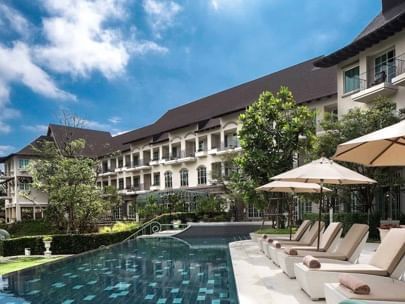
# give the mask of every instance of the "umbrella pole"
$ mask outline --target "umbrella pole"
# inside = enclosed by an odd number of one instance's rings
[[[320,201],[319,208],[318,225],[318,229],[317,246],[317,251],[319,251],[320,247],[320,231],[321,227],[322,213],[323,195],[323,183],[320,183]]]
[[[292,240],[292,207],[294,199],[294,191],[292,194],[292,202],[289,202],[288,205],[288,218],[289,224],[288,222],[289,226],[289,239]]]

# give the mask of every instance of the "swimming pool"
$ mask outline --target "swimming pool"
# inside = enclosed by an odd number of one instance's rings
[[[0,294],[0,303],[95,303],[99,304],[110,303],[136,303],[179,304],[187,303],[234,304],[238,302],[228,244],[233,239],[225,238],[206,239],[196,238],[183,240],[172,238],[144,238],[123,243],[103,250],[99,250],[57,262],[10,274],[4,278],[3,290]]]

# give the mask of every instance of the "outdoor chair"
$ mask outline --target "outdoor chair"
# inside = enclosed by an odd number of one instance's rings
[[[277,250],[277,260],[279,265],[287,275],[291,278],[295,278],[294,269],[294,264],[298,262],[302,261],[303,255],[299,255],[298,252],[314,252],[315,255],[319,252],[333,252],[339,243],[343,228],[342,222],[336,222],[330,224],[322,235],[320,243],[319,250],[317,250],[317,246],[309,246],[291,247],[287,246],[282,250]]]
[[[311,225],[311,221],[309,220],[304,220],[301,224],[297,230],[292,236],[291,241],[296,242],[301,240],[304,234],[308,229]],[[289,236],[281,237],[276,237],[274,238],[270,236],[267,236],[267,238],[262,238],[258,239],[260,250],[264,252],[265,248],[265,246],[268,242],[270,238],[273,241],[277,240],[278,241],[290,241],[288,237]]]
[[[319,268],[310,268],[302,263],[296,263],[294,266],[295,275],[302,289],[309,295],[311,299],[319,299],[325,297],[323,283],[334,283],[338,282],[338,276],[342,273],[356,273],[383,276],[390,276],[397,279],[401,277],[405,268],[405,229],[395,228],[389,232],[376,251],[368,264],[343,264],[335,261],[326,263],[322,262]]]
[[[318,221],[316,221],[311,227],[304,235],[300,241],[281,241],[277,242],[283,247],[284,246],[314,246],[317,239],[318,233]],[[267,256],[272,260],[274,264],[278,265],[277,255],[277,251],[281,250],[285,250],[283,249],[277,249],[273,241],[273,243],[267,243]],[[321,222],[321,234],[324,229],[326,223],[322,222]]]

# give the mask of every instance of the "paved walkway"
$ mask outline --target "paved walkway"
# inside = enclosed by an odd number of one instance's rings
[[[298,304],[315,303],[322,304],[326,301],[321,301],[313,302],[300,288],[296,279],[290,279],[262,253],[259,250],[257,244],[250,240],[230,243],[230,250],[238,293],[240,304],[258,304],[263,303],[270,304],[291,304],[300,303]],[[360,258],[360,262],[367,262],[372,252],[374,251],[378,244],[367,244]]]

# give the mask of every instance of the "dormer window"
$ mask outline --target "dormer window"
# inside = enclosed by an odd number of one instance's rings
[[[29,160],[27,159],[20,159],[19,162],[19,169],[27,169],[27,168],[29,164]]]

